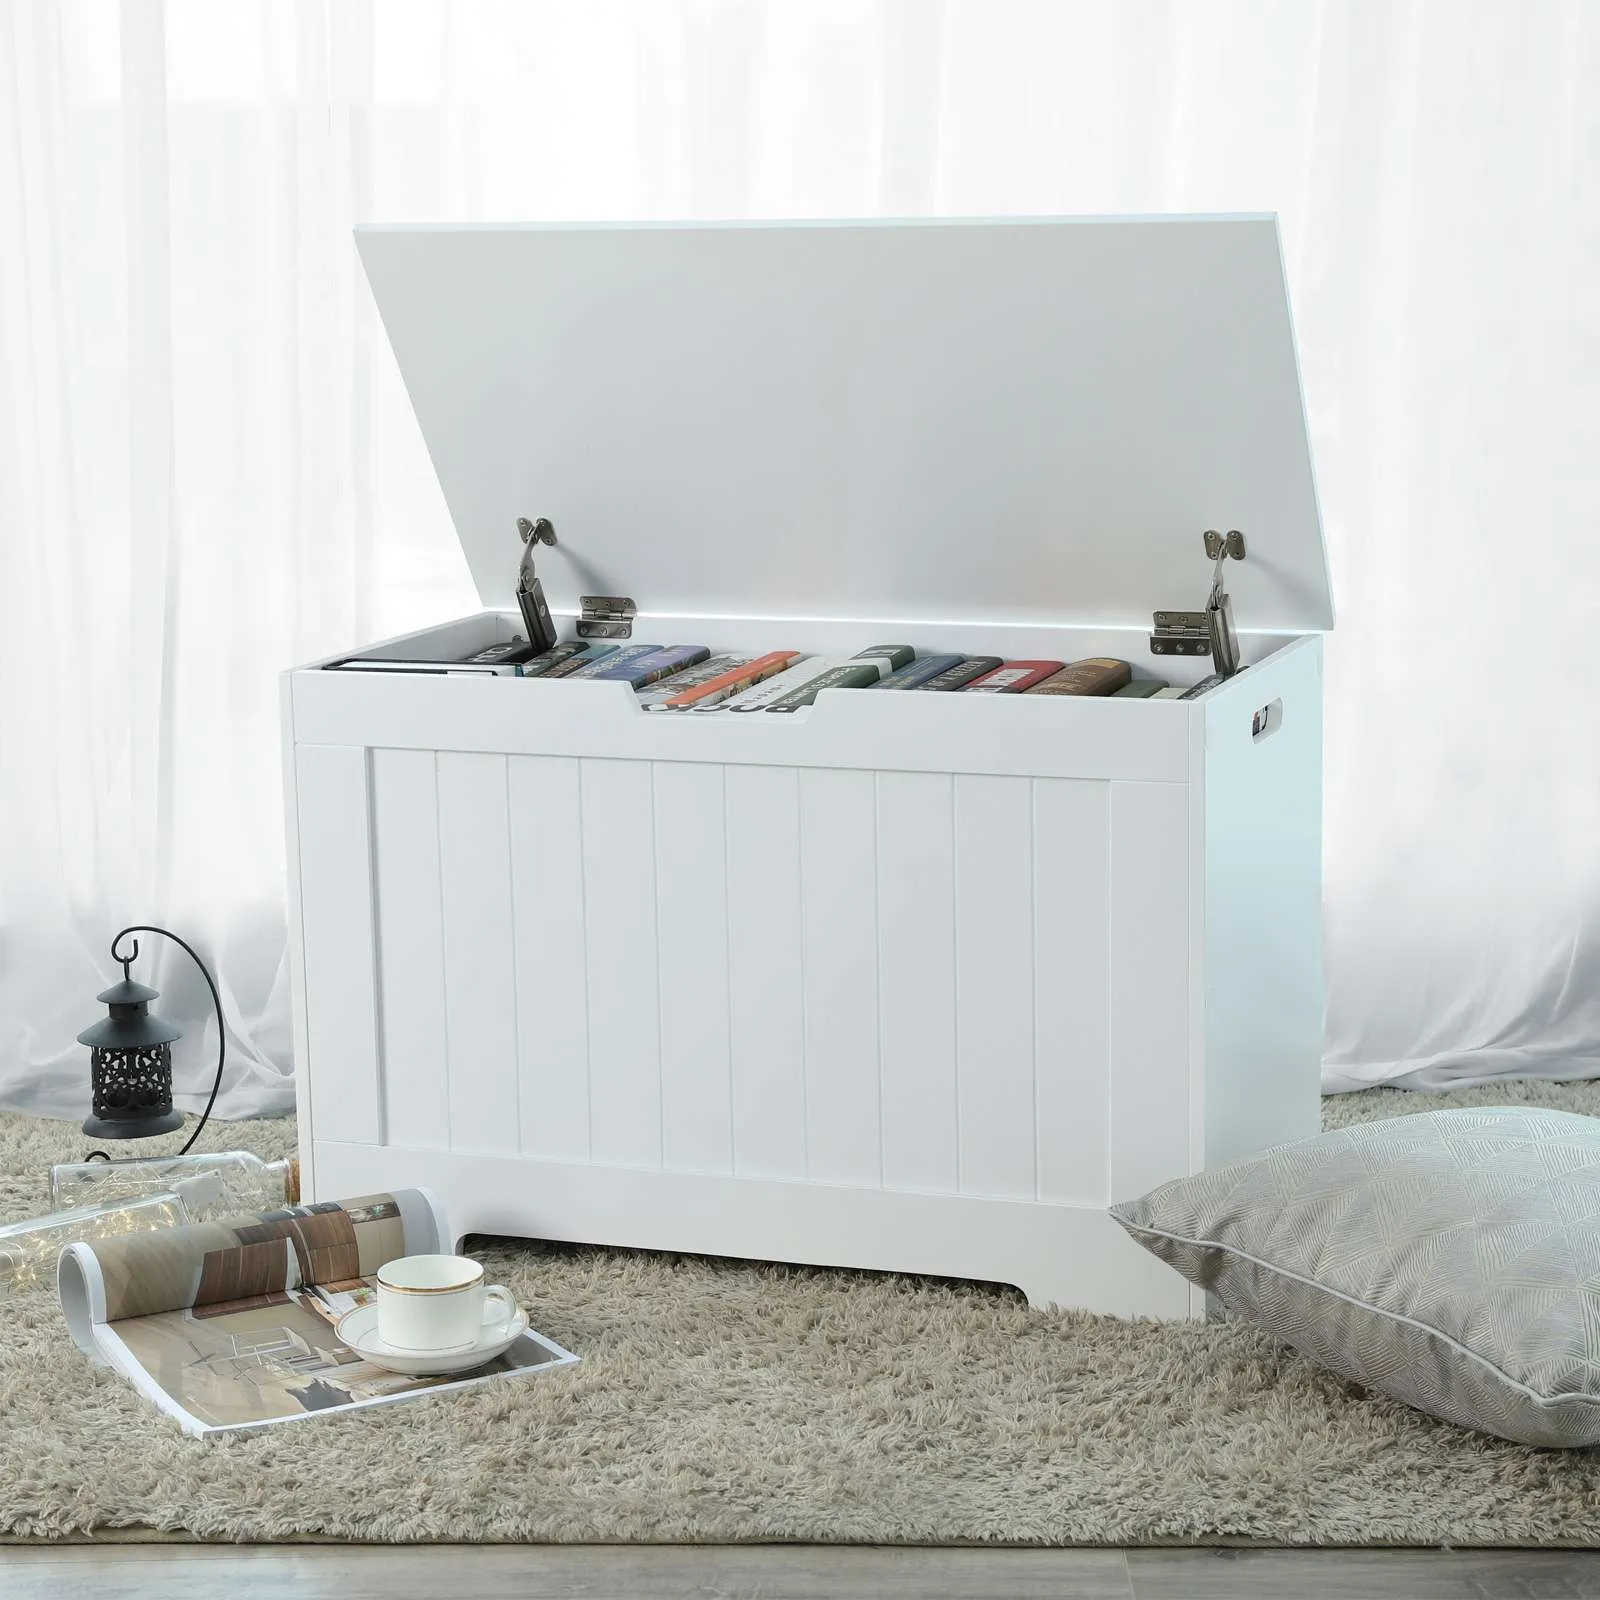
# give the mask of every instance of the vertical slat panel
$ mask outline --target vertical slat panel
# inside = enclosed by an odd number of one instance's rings
[[[318,1141],[379,1144],[383,1135],[373,928],[368,754],[359,746],[302,745],[296,750],[306,1023],[311,1056],[308,1077]]]
[[[963,1193],[1030,1200],[1035,1194],[1031,797],[1028,778],[959,775],[955,780],[955,868],[957,1078],[960,1113],[960,1185]]]
[[[805,1054],[808,1176],[817,1181],[879,1186],[882,1177],[879,1102],[874,786],[871,772],[813,769],[799,773],[805,992]]]
[[[884,1187],[954,1193],[959,1188],[955,1041],[955,962],[952,779],[944,774],[877,773],[878,951]]]
[[[726,850],[722,767],[710,764],[660,763],[655,766],[655,846],[660,985],[662,1158],[668,1169],[728,1173],[733,1168]]]
[[[731,766],[725,769],[731,1034],[735,1171],[744,1176],[780,1179],[801,1178],[806,1173],[802,951],[797,776],[792,768]]]
[[[387,1144],[421,1149],[449,1149],[450,1142],[443,934],[435,755],[431,751],[377,749],[371,755],[374,881],[381,979],[379,985]]]
[[[1034,862],[1035,1044],[1038,1198],[1049,1203],[1107,1204],[1109,1110],[1107,913],[1109,876],[1109,784],[1063,780],[1037,780],[1035,784],[1032,826]]]
[[[661,1161],[661,1083],[652,773],[648,762],[586,757],[580,763],[590,1057],[590,1119],[593,1161],[657,1168]]]
[[[521,1152],[526,1155],[564,1161],[589,1159],[589,1061],[584,879],[578,761],[567,757],[519,756],[509,758],[510,855],[515,944]]]
[[[518,1140],[517,1032],[506,757],[497,754],[440,752],[437,758],[439,845],[449,1083],[450,1142],[453,1150],[514,1155]]]
[[[1190,1170],[1189,1129],[1187,787],[1174,784],[1112,783],[1110,822],[1109,989],[1111,1198],[1115,1201],[1130,1199]]]

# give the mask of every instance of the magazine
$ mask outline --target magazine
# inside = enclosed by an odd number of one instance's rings
[[[470,1373],[438,1377],[401,1376],[367,1362],[339,1340],[334,1326],[345,1312],[374,1298],[377,1269],[399,1256],[450,1251],[451,1236],[433,1195],[413,1189],[71,1244],[61,1254],[57,1280],[71,1336],[91,1360],[117,1370],[188,1432],[199,1435],[266,1425],[566,1366],[580,1359],[531,1328],[503,1354]]]

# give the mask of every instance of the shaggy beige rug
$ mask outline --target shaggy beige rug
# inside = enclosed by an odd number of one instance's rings
[[[16,1537],[144,1527],[247,1541],[322,1535],[369,1540],[1016,1542],[1137,1544],[1256,1540],[1280,1544],[1588,1544],[1600,1541],[1600,1456],[1536,1451],[1465,1433],[1330,1379],[1245,1326],[1137,1323],[1031,1311],[1016,1293],[987,1286],[583,1248],[547,1249],[486,1240],[482,1253],[535,1311],[537,1325],[586,1358],[578,1367],[480,1390],[206,1440],[188,1439],[115,1376],[91,1369],[71,1344],[50,1295],[0,1303],[0,1529]],[[71,1125],[0,1116],[0,1205],[8,1218],[41,1208],[44,1166],[84,1147]],[[1600,1112],[1597,1086],[1520,1084],[1446,1097],[1374,1091],[1327,1102],[1330,1124],[1455,1104],[1529,1102]],[[291,1147],[291,1123],[223,1125],[207,1143],[279,1154]]]

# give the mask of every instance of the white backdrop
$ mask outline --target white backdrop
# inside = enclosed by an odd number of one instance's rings
[[[235,1068],[222,1108],[240,1115],[290,1103],[275,671],[297,659],[472,608],[475,599],[349,243],[356,220],[1267,210],[1281,212],[1341,620],[1328,657],[1327,907],[1328,1082],[1600,1072],[1600,668],[1589,632],[1600,609],[1600,211],[1600,9],[1589,0],[1027,4],[979,0],[652,0],[550,4],[0,0],[0,1102],[80,1115],[88,1096],[80,1046],[122,921],[165,921],[212,953],[225,991]],[[176,955],[140,965],[194,1032],[178,1050],[191,1107],[211,1072],[203,988]]]

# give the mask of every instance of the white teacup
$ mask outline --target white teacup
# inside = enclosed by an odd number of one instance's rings
[[[463,1256],[428,1254],[398,1258],[382,1265],[377,1272],[378,1334],[383,1343],[395,1349],[423,1353],[441,1353],[472,1348],[486,1333],[505,1332],[519,1311],[513,1296],[505,1286],[485,1286],[483,1265]]]

